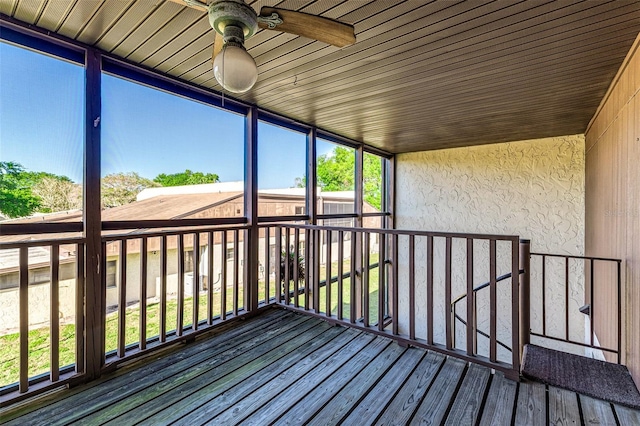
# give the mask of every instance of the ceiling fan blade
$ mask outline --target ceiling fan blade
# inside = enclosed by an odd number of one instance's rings
[[[214,41],[212,59],[216,59],[215,58],[222,50],[224,43],[224,41],[223,36],[218,33],[219,32],[214,31],[215,35],[215,39]]]
[[[298,35],[316,40],[339,47],[344,47],[355,43],[356,41],[353,25],[344,23],[331,19],[323,17],[290,10],[267,7],[262,7],[258,23],[261,28],[272,29]],[[268,18],[275,12],[283,22],[273,26],[269,25],[264,18]]]
[[[205,1],[195,0],[168,0],[170,1],[181,5],[184,6],[190,7],[201,11],[207,11],[207,5]]]

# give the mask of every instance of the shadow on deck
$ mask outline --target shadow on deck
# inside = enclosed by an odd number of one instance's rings
[[[0,420],[12,425],[103,424],[123,425],[206,424],[224,425],[309,424],[327,425],[412,424],[492,425],[507,424],[640,424],[640,412],[539,383],[516,383],[486,368],[417,348],[404,348],[388,339],[352,329],[330,325],[318,319],[280,309],[271,309],[254,318],[228,325],[192,343],[149,356],[87,385],[59,391],[27,401],[0,412]]]

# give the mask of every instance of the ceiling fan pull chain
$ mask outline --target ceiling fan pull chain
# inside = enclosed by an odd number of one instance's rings
[[[277,25],[279,25],[283,23],[283,21],[277,13],[273,12],[270,16],[257,16],[258,23],[262,23],[266,24],[269,29],[275,29]]]

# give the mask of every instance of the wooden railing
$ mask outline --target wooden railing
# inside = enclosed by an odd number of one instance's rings
[[[281,264],[275,269],[273,259],[265,258],[265,264],[271,265],[274,285],[280,286],[275,302],[292,309],[301,310],[335,322],[340,322],[390,337],[404,344],[424,347],[495,368],[514,378],[519,375],[521,333],[527,334],[528,328],[521,332],[519,271],[520,253],[518,236],[509,236],[427,232],[281,224],[264,226],[264,244],[274,246]],[[470,292],[466,305],[471,318],[460,339],[453,333],[454,319],[450,311],[452,292],[467,288]],[[486,309],[479,312],[475,308],[474,284],[483,273],[481,264],[488,265],[487,275],[492,276]],[[473,326],[478,320],[487,321],[489,341],[487,347],[477,347]],[[514,274],[502,292],[498,292],[496,276],[504,269]],[[498,352],[498,341],[505,336],[511,347],[518,348],[506,357]]]
[[[106,345],[105,349],[107,369],[148,350],[180,340],[187,340],[217,324],[239,316],[245,313],[243,270],[244,266],[243,238],[246,227],[232,227],[137,234],[109,235],[102,238],[103,265],[107,268],[115,258],[117,278],[114,282],[109,270],[102,274],[102,286],[107,293],[105,311]]]
[[[100,357],[103,371],[109,371],[123,362],[180,341],[188,341],[222,323],[254,313],[248,306],[279,305],[391,338],[402,344],[424,347],[502,371],[509,377],[518,378],[523,344],[529,343],[529,308],[529,286],[530,270],[528,245],[511,236],[318,226],[283,223],[260,225],[255,233],[258,249],[248,250],[244,243],[251,231],[249,226],[221,226],[102,235],[99,269],[102,307],[85,297],[85,239],[79,238],[2,243],[0,250],[16,252],[17,294],[19,317],[15,324],[18,337],[16,356],[18,371],[14,382],[0,389],[0,404],[4,405],[53,387],[83,381],[88,357]],[[49,314],[47,321],[49,358],[48,371],[33,372],[31,331],[43,326],[33,322],[37,312],[28,301],[36,289],[46,289]],[[75,271],[72,277],[65,276],[65,285],[73,281],[72,303],[77,314],[73,320],[73,360],[62,362],[59,318],[61,265],[68,276],[71,262]],[[105,336],[101,349],[92,354],[86,339],[92,333],[85,324],[87,312],[104,312],[100,333]],[[538,338],[558,339],[545,326],[550,301],[545,270],[542,265],[542,331],[531,333]],[[594,277],[594,262],[614,261],[617,268],[617,302],[620,298],[620,263],[616,260],[565,256],[563,262],[578,259],[585,261],[587,276]],[[595,343],[593,304],[589,312],[592,341],[585,345],[567,335],[562,340],[620,355],[619,340],[617,349]],[[29,280],[35,266],[48,270],[49,280],[36,286]],[[49,252],[46,264],[33,266],[32,251]],[[590,277],[586,283],[589,300],[594,300],[598,287]],[[251,252],[258,253],[252,261],[244,256]],[[542,256],[544,266],[550,255],[531,255]],[[453,294],[464,294],[463,298],[453,299]],[[463,318],[463,327],[455,326]],[[618,312],[618,335],[621,320]],[[535,317],[533,330],[539,325]]]
[[[102,236],[100,270],[103,306],[95,306],[85,296],[85,239],[79,238],[2,243],[0,250],[10,256],[15,250],[16,264],[15,288],[4,289],[4,297],[15,296],[19,318],[12,323],[19,342],[14,358],[2,360],[4,366],[18,365],[17,376],[4,380],[10,382],[0,387],[0,407],[51,388],[84,381],[85,361],[90,357],[102,358],[103,371],[111,370],[121,363],[179,341],[188,341],[217,325],[249,314],[245,298],[247,291],[245,252],[247,226],[234,226],[151,232],[106,235]],[[73,359],[61,366],[60,356],[61,348],[68,352],[60,343],[59,309],[62,303],[75,305]],[[92,332],[85,327],[86,314],[95,310],[103,312],[102,330],[105,337],[100,353],[91,353],[84,340]],[[60,269],[63,264],[67,270],[70,262],[74,264],[75,272],[72,278],[66,276],[65,285],[73,281],[73,292],[64,293],[64,301],[60,299]],[[36,362],[34,351],[49,350],[50,363]],[[35,284],[29,280],[37,271],[48,276],[45,281]],[[50,310],[46,324],[34,318],[43,308]],[[270,303],[268,288],[259,301],[263,305]],[[46,265],[40,259],[48,252]],[[35,261],[34,250],[39,252]]]
[[[80,238],[30,241],[15,243],[2,243],[3,259],[13,258],[16,266],[15,279],[4,280],[1,297],[3,328],[8,331],[3,337],[3,353],[11,359],[2,359],[2,378],[4,383],[0,387],[0,402],[8,401],[11,394],[24,394],[28,392],[41,391],[80,379],[84,371],[84,241]],[[61,282],[65,283],[64,298],[71,297],[61,307]],[[42,360],[39,366],[34,365],[33,358]],[[37,333],[36,324],[39,329],[47,329],[46,333]],[[65,267],[65,276],[61,277],[61,265]],[[17,373],[10,365],[18,365]],[[16,320],[10,311],[18,314]],[[65,331],[61,338],[61,325]],[[11,335],[17,335],[17,339],[12,339]],[[11,345],[11,341],[16,341],[16,345]],[[61,350],[65,356],[61,360]]]
[[[572,351],[584,355],[585,348],[602,352],[597,354],[592,351],[591,356],[600,356],[608,361],[621,363],[622,323],[621,259],[538,253],[531,253],[532,273],[531,271],[532,291],[538,296],[533,298],[529,307],[533,321],[531,335],[536,338],[536,343],[567,351]],[[550,341],[556,342],[549,346]]]

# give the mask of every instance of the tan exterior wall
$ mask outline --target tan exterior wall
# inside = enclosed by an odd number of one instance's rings
[[[49,282],[40,284],[30,285],[28,297],[29,327],[31,328],[48,327],[50,319],[50,296],[51,286]],[[19,292],[17,288],[10,288],[12,289],[0,290],[0,335],[9,334],[17,332],[19,328]],[[66,324],[75,321],[76,285],[76,279],[70,279],[59,281],[59,299],[58,316],[61,324]]]
[[[623,260],[623,307],[623,361],[629,368],[636,383],[640,387],[640,147],[640,39],[639,35],[586,131],[586,227],[585,246],[587,255],[619,258]],[[615,342],[615,327],[617,303],[612,292],[607,291],[599,284],[606,283],[609,277],[596,277],[596,292],[600,291],[601,309],[596,314],[595,326],[600,338],[605,343]]]
[[[396,228],[403,229],[510,235],[531,239],[532,251],[554,253],[582,255],[584,246],[584,137],[579,135],[397,155],[396,196]],[[436,329],[444,329],[445,312],[443,283],[444,267],[444,241],[435,241]],[[583,280],[577,279],[573,284],[571,306],[572,318],[571,335],[581,340],[584,336],[584,319],[577,309],[585,303],[582,293]],[[465,292],[465,245],[454,242],[453,253],[453,298]],[[487,257],[483,259],[479,253],[487,253],[487,247],[477,244],[474,256],[476,286],[489,280]],[[509,342],[510,318],[507,311],[511,302],[503,297],[498,310],[508,315],[498,316],[500,341]],[[564,320],[553,321],[560,312],[547,312],[547,324],[552,326],[552,331],[562,336]],[[407,312],[408,294],[402,287],[409,280],[400,276],[400,313]],[[508,248],[499,254],[498,275],[509,272]],[[480,328],[486,330],[484,317],[487,301],[483,302],[479,292]],[[532,288],[532,307],[541,306],[541,292],[539,288]],[[534,309],[532,313],[532,327],[538,327],[541,322],[540,309]],[[421,261],[416,272],[416,282],[421,284],[426,272]],[[426,259],[424,251],[425,243],[419,240],[416,249],[417,259]],[[425,300],[424,285],[417,285],[417,300]],[[406,250],[401,258],[401,272],[408,265]],[[444,333],[436,334],[437,341],[444,344]],[[582,276],[582,271],[573,265],[572,273]],[[401,315],[402,325],[406,327],[409,318]],[[417,315],[423,315],[422,306],[417,306]],[[424,328],[417,331],[419,335],[427,332]],[[499,286],[509,286],[506,281]]]

